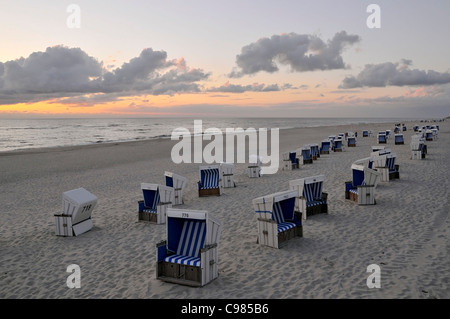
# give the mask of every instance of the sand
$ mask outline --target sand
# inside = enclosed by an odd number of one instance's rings
[[[230,298],[315,299],[450,298],[449,209],[448,196],[449,184],[450,122],[441,122],[438,140],[428,142],[428,154],[426,160],[411,160],[410,139],[414,122],[406,122],[405,145],[395,145],[392,138],[387,144],[397,155],[397,162],[400,166],[400,179],[379,184],[375,192],[376,206],[360,206],[344,198],[344,183],[351,179],[351,165],[355,160],[369,156],[372,145],[378,145],[375,137],[362,138],[361,133],[364,128],[375,132],[394,128],[395,120],[391,123],[280,130],[280,153],[311,143],[318,143],[330,135],[351,131],[358,131],[357,147],[345,148],[344,152],[323,155],[314,163],[292,171],[279,170],[277,174],[251,179],[246,175],[247,164],[236,164],[235,188],[226,188],[220,197],[197,197],[198,164],[175,165],[171,160],[170,153],[175,142],[167,139],[102,145],[33,150],[0,154],[1,181],[0,214],[0,297],[13,299],[72,298],[226,299]],[[223,230],[219,248],[219,277],[202,288],[194,288],[156,280],[156,243],[166,238],[166,227],[137,220],[138,201],[142,199],[140,182],[163,183],[166,169],[189,178],[184,199],[185,203],[177,208],[207,210],[222,221]],[[304,237],[291,239],[286,246],[276,249],[258,245],[256,217],[252,205],[253,198],[288,189],[288,180],[320,174],[325,175],[324,190],[328,192],[328,214],[314,215],[303,222]],[[98,204],[92,214],[94,228],[78,237],[56,237],[53,214],[61,212],[62,192],[83,186],[98,197]],[[70,264],[79,264],[81,271],[81,289],[69,289],[66,284]],[[372,264],[379,264],[381,288],[367,288],[367,267]]]

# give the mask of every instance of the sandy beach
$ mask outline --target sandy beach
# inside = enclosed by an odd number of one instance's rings
[[[170,155],[175,142],[168,139],[23,151],[0,154],[1,179],[0,216],[0,299],[78,298],[221,299],[235,298],[256,299],[405,299],[450,298],[450,280],[449,211],[448,192],[450,185],[448,160],[450,155],[450,122],[440,122],[439,139],[427,142],[428,154],[425,160],[411,160],[410,142],[415,122],[406,122],[405,145],[395,145],[391,138],[387,145],[396,153],[400,171],[400,179],[379,184],[375,192],[376,206],[360,206],[344,198],[344,182],[352,179],[350,166],[355,160],[370,156],[371,145],[377,145],[376,137],[362,137],[362,130],[393,130],[396,121],[389,123],[280,130],[280,153],[312,143],[319,143],[328,136],[349,131],[358,131],[357,147],[346,147],[343,152],[323,155],[314,163],[292,171],[279,170],[276,174],[251,179],[246,175],[247,164],[236,164],[235,188],[225,188],[222,196],[199,198],[197,188],[199,177],[198,164],[173,164]],[[219,277],[201,289],[163,282],[156,279],[156,243],[166,238],[166,225],[157,225],[137,220],[138,201],[142,199],[141,182],[164,183],[164,171],[171,171],[188,178],[183,205],[176,208],[207,210],[222,222],[223,229],[219,249]],[[253,198],[288,189],[288,180],[325,174],[324,191],[328,192],[328,214],[314,215],[303,222],[303,237],[290,240],[286,246],[276,249],[258,245],[256,216],[252,206]],[[98,204],[92,214],[94,228],[78,237],[55,236],[54,214],[61,211],[62,192],[83,186],[98,197]],[[69,289],[65,283],[69,274],[66,270],[69,264],[78,264],[81,270],[81,289]],[[380,265],[381,272],[381,288],[368,288],[366,282],[369,275],[366,267],[372,264]]]

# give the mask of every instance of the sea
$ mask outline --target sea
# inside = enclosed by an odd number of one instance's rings
[[[0,152],[7,152],[27,149],[109,143],[165,138],[170,138],[173,132],[181,129],[185,131],[194,132],[194,121],[198,119],[188,118],[53,118],[46,119],[40,118],[38,119],[0,119]],[[265,129],[276,128],[281,129],[345,125],[350,124],[373,123],[391,123],[396,120],[385,118],[203,118],[201,122],[203,130],[215,128],[224,132],[228,128],[257,129]],[[404,121],[415,119],[402,119]]]

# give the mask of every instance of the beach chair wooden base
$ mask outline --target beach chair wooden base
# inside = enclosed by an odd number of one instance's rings
[[[160,203],[157,205],[156,212],[146,211],[144,208],[144,201],[138,201],[139,208],[138,215],[138,220],[156,224],[164,224],[166,221],[166,217],[167,209],[171,207],[172,207],[172,203]]]
[[[260,166],[249,166],[248,169],[248,177],[253,178],[257,178],[262,176],[260,174],[261,168]]]
[[[213,188],[209,189],[199,189],[199,197],[212,196],[220,196],[220,188]]]
[[[289,229],[282,232],[278,232],[278,227],[277,223],[273,220],[258,218],[258,236],[257,243],[263,245],[278,249],[286,245],[289,240],[294,238],[303,236],[303,230],[301,225]]]
[[[349,144],[346,146],[351,147],[356,147],[356,144]]]
[[[157,264],[157,279],[167,282],[196,287],[200,287],[205,285],[218,277],[217,256],[217,244],[206,246],[206,247],[200,250],[201,266],[193,266],[163,261],[159,261]],[[163,241],[157,244],[157,249],[162,246],[166,246],[166,241]]]
[[[69,237],[76,236],[80,235],[88,231],[93,227],[93,223],[91,218],[89,218],[76,224],[72,224],[72,216],[68,215],[60,214],[55,214],[55,230],[57,236]]]
[[[330,152],[328,151],[320,151],[320,154],[330,154]]]
[[[223,187],[226,188],[231,188],[236,187],[235,183],[234,182],[234,178],[233,174],[224,174],[223,177],[222,182],[223,180]]]
[[[404,145],[404,142],[395,142],[395,145]]]
[[[420,150],[413,150],[412,153],[411,159],[414,160],[420,160],[425,159],[425,154]]]
[[[357,187],[358,191],[357,193],[352,192],[348,192],[349,194],[349,198],[350,200],[358,203],[358,205],[375,205],[376,203],[374,195],[374,186],[364,185],[362,185]]]
[[[342,152],[342,149],[334,149],[334,152]]]

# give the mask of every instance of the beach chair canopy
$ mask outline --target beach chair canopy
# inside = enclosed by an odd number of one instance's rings
[[[329,151],[330,149],[330,142],[329,140],[325,140],[321,142],[321,146],[320,151]]]
[[[323,198],[322,194],[323,184],[325,177],[324,175],[316,175],[318,176],[313,176],[305,178],[294,180],[289,181],[289,188],[293,190],[297,190],[298,194],[306,198],[307,206],[313,206],[319,203],[323,203]]]
[[[165,178],[166,186],[171,187],[172,187],[176,190],[180,190],[179,189],[183,190],[185,187],[187,182],[187,178],[171,172],[167,172],[166,170],[165,174]]]
[[[62,205],[63,215],[70,216],[72,220],[72,226],[91,217],[91,214],[97,203],[97,197],[82,187],[74,190],[67,191],[63,193]]]
[[[220,172],[219,165],[212,165],[210,166],[200,166],[199,171],[200,169],[200,176],[199,189],[208,189],[219,188],[220,186]]]
[[[169,252],[170,254],[164,258],[164,261],[174,263],[192,266],[201,266],[200,250],[206,246],[219,243],[221,232],[221,224],[219,220],[214,218],[206,211],[177,209],[169,208],[167,212],[166,233],[167,231],[167,252],[161,251],[163,255]]]
[[[352,164],[351,168],[352,170],[352,174],[353,180],[352,178],[353,187],[356,188],[357,186],[364,185],[372,185],[377,186],[378,178],[381,174],[373,169],[371,169],[362,165],[356,164]]]
[[[297,221],[294,214],[295,200],[298,193],[296,190],[289,190],[275,193],[256,198],[252,202],[255,212],[256,213],[261,215],[265,218],[274,220],[277,224],[279,233],[289,229],[297,226],[302,221]]]
[[[161,203],[172,203],[174,198],[173,188],[165,185],[149,183],[141,183],[141,188],[143,193],[144,203],[144,211],[148,212],[152,212],[157,213],[157,205]]]

